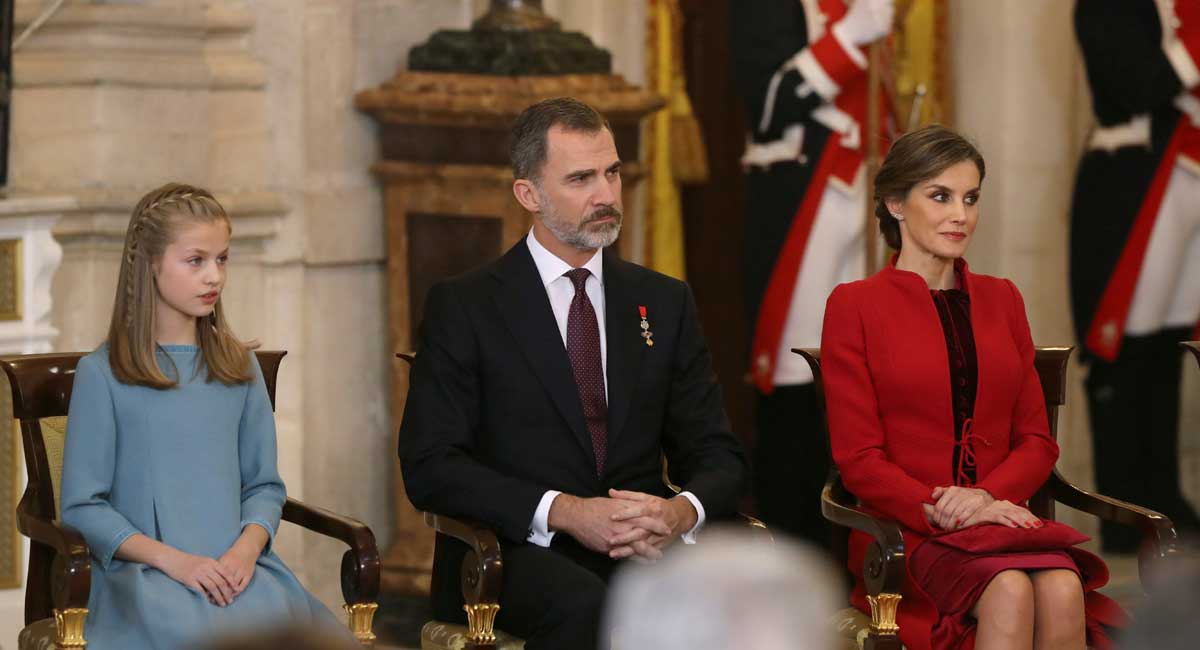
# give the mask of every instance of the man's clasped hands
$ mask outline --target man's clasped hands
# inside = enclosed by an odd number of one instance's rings
[[[607,497],[581,498],[565,494],[558,495],[551,505],[548,520],[550,530],[568,534],[589,550],[606,554],[615,559],[626,558],[642,561],[654,561],[662,557],[663,550],[678,538],[692,529],[698,520],[697,512],[691,502],[683,495],[665,499],[645,493],[612,489]]]

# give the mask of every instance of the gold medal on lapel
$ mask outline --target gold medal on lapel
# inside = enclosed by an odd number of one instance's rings
[[[650,330],[650,326],[647,319],[647,310],[645,306],[640,305],[638,307],[641,320],[640,327],[642,331],[640,335],[644,338],[645,342],[648,347],[652,347],[654,343],[652,338],[653,334]]]

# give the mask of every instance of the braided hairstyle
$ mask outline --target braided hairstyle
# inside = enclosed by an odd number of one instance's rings
[[[160,357],[156,354],[158,347],[155,338],[156,307],[159,296],[156,284],[154,265],[174,239],[180,226],[191,223],[222,221],[231,229],[231,221],[222,206],[207,190],[180,183],[169,183],[146,194],[133,210],[126,235],[108,339],[109,360],[114,375],[120,382],[165,389],[177,386],[179,378],[178,370],[172,366],[170,377],[159,365]],[[210,316],[196,319],[196,340],[207,369],[207,381],[217,380],[230,385],[251,381],[250,351],[253,346],[237,339],[225,319],[222,304],[219,297]]]

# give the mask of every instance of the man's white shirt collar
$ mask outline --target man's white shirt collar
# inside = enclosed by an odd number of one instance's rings
[[[526,239],[527,244],[544,286],[548,286],[574,268],[544,247],[537,239],[531,229]],[[587,268],[603,287],[603,249],[598,249],[592,257],[582,268]]]

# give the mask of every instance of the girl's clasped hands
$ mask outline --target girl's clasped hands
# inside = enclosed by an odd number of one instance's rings
[[[196,592],[204,594],[212,604],[224,607],[232,603],[248,586],[253,576],[257,560],[267,539],[266,533],[257,526],[253,525],[247,527],[237,541],[218,559],[191,554],[175,550],[162,566],[168,576]]]

